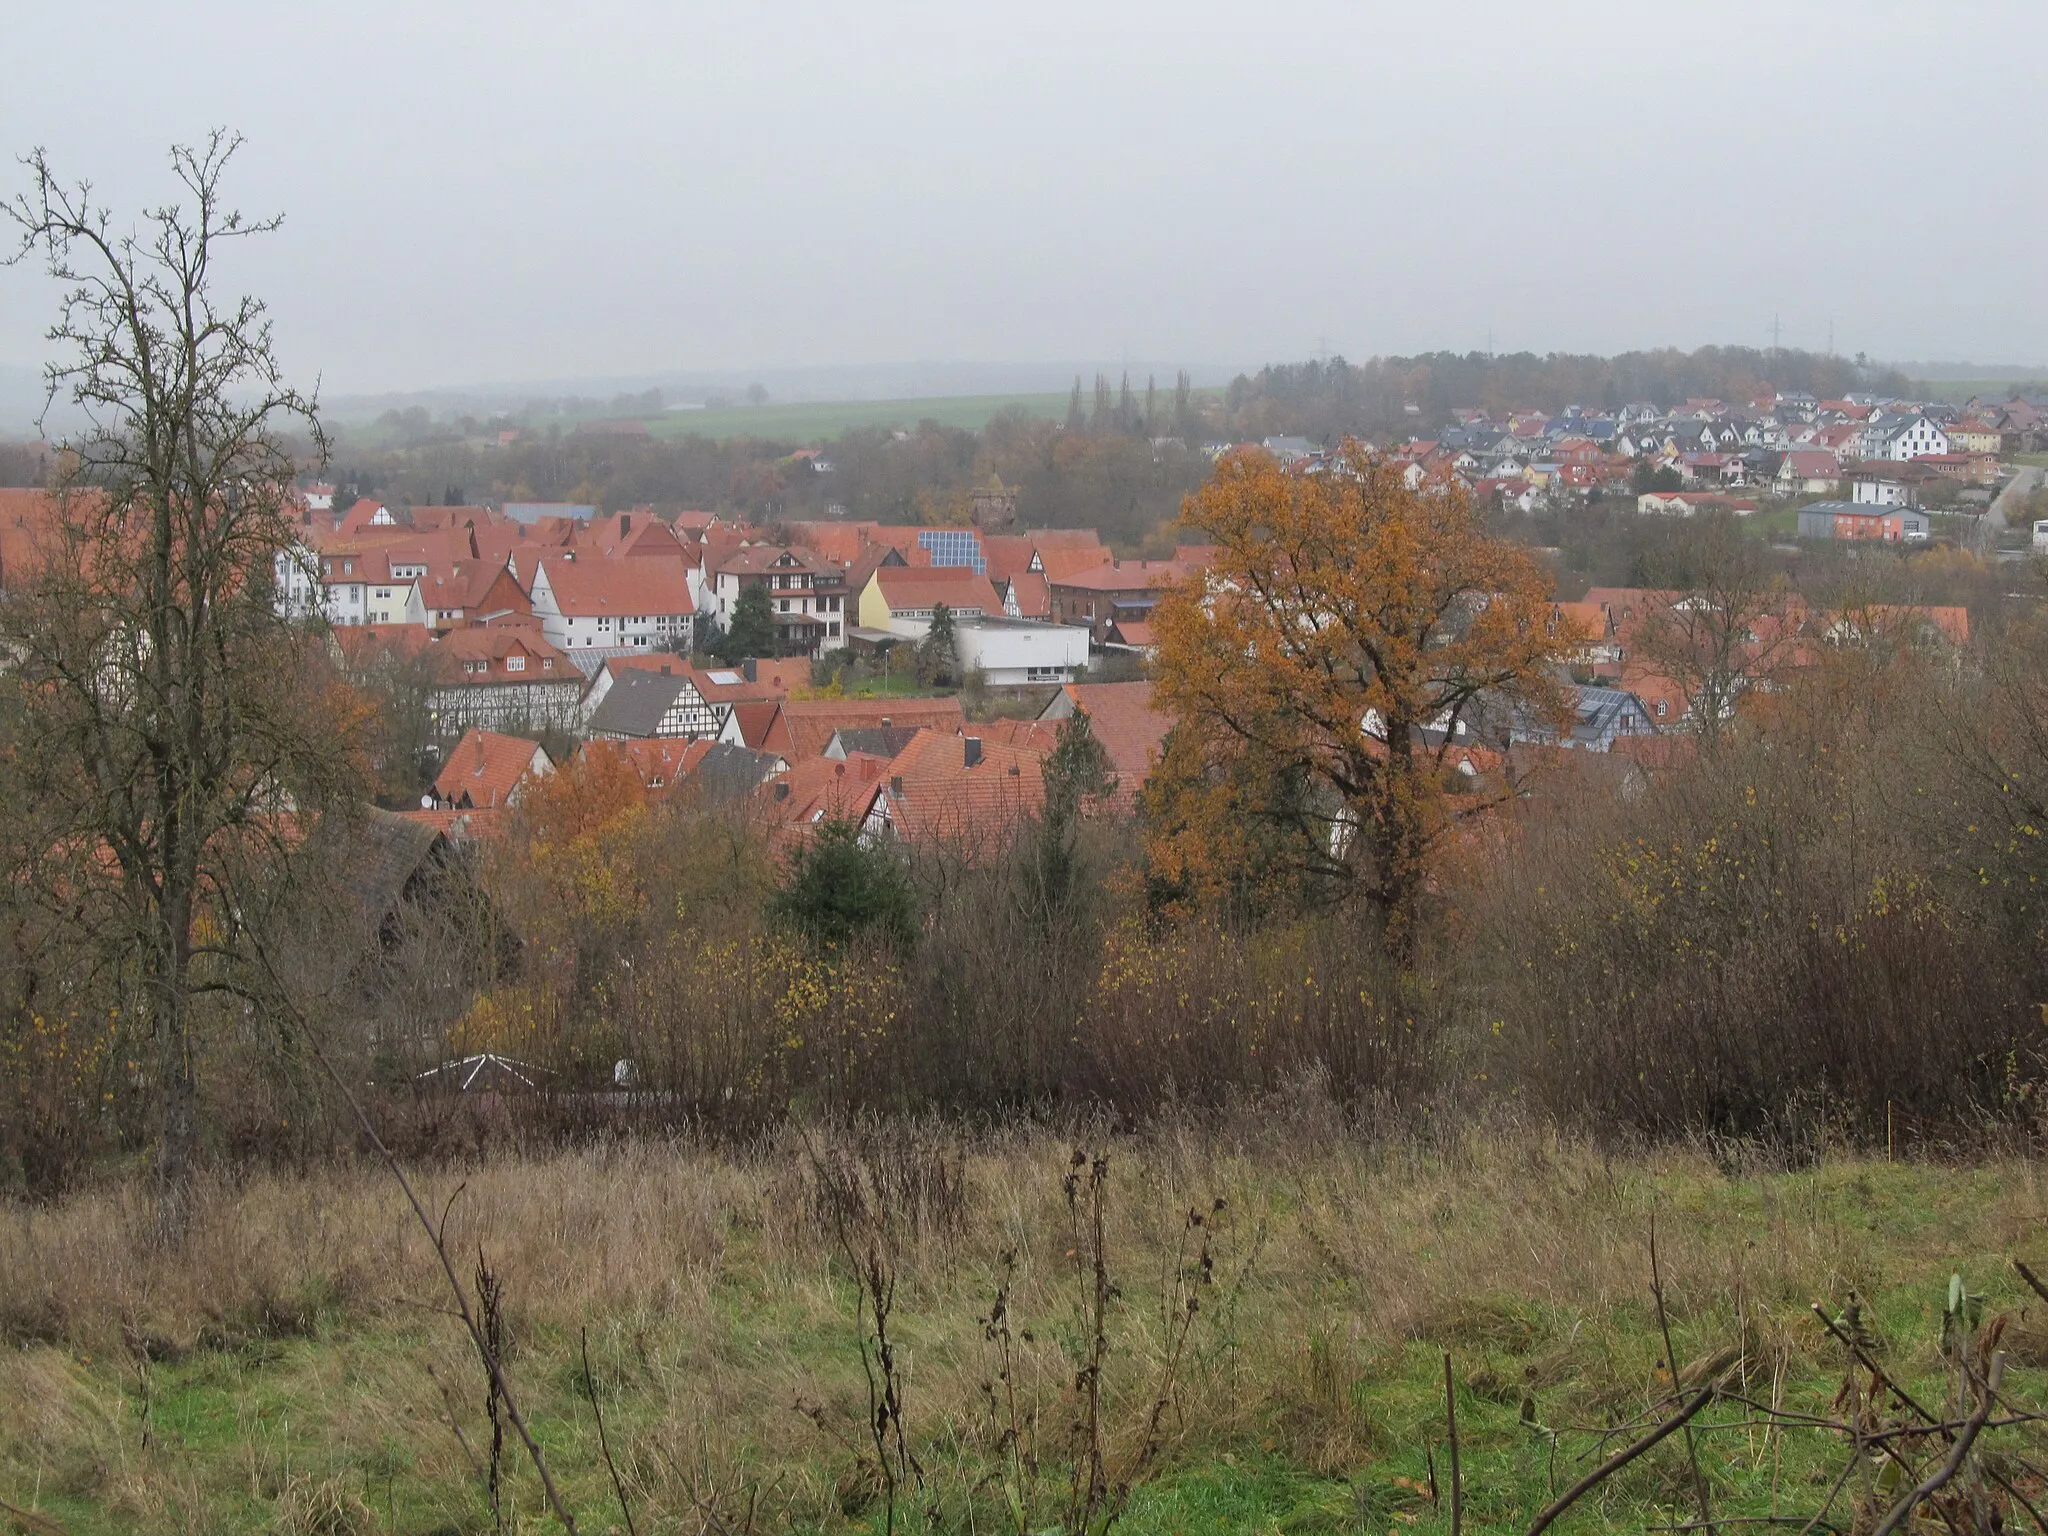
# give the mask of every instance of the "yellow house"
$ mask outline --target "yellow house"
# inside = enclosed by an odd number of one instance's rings
[[[883,566],[876,569],[859,595],[858,617],[861,628],[921,636],[937,605],[943,604],[958,618],[1000,617],[1004,610],[987,578],[968,567]]]
[[[1958,425],[1948,427],[1947,432],[1953,452],[1990,453],[1995,455],[2001,451],[2002,435],[1996,428],[1980,425]]]

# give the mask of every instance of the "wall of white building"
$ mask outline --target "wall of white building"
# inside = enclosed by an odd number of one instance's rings
[[[1080,675],[1088,663],[1090,631],[1087,627],[1016,620],[962,619],[955,624],[956,648],[963,670],[978,670],[990,686],[1016,686],[1025,684],[1068,681]]]

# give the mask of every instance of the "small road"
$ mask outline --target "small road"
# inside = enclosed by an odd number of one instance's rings
[[[2044,471],[2036,466],[2019,466],[2005,487],[1992,502],[1986,513],[1977,519],[1971,542],[1975,551],[1987,557],[1996,557],[1998,530],[2005,526],[2005,513],[2025,499],[2041,481]]]

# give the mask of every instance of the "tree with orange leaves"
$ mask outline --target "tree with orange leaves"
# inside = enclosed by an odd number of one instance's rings
[[[1215,551],[1206,572],[1165,597],[1156,612],[1155,698],[1177,721],[1159,773],[1147,793],[1148,847],[1157,881],[1197,901],[1241,885],[1250,859],[1256,881],[1288,880],[1318,896],[1360,895],[1379,913],[1387,953],[1404,966],[1414,958],[1431,854],[1456,816],[1443,783],[1453,752],[1476,744],[1482,720],[1512,710],[1557,719],[1565,712],[1558,670],[1582,639],[1554,625],[1545,576],[1528,553],[1489,537],[1462,493],[1412,490],[1367,447],[1353,440],[1319,473],[1291,474],[1263,452],[1226,456],[1210,484],[1184,504],[1182,523]],[[1495,803],[1497,796],[1459,797],[1475,805]]]

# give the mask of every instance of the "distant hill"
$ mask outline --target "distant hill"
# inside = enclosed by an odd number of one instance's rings
[[[658,390],[661,406],[741,407],[756,384],[777,405],[934,400],[961,397],[1013,397],[1068,392],[1076,376],[1090,382],[1099,371],[1116,380],[1127,370],[1137,388],[1151,375],[1168,388],[1178,369],[1188,369],[1197,387],[1224,385],[1236,370],[1227,366],[1177,363],[1084,361],[1035,363],[926,362],[748,370],[688,371],[646,375],[497,382],[404,392],[330,395],[322,400],[323,416],[338,424],[367,422],[388,411],[420,406],[437,416],[521,413],[538,402],[576,402],[590,409],[564,412],[581,416],[617,404],[623,414],[633,413],[649,393]]]

